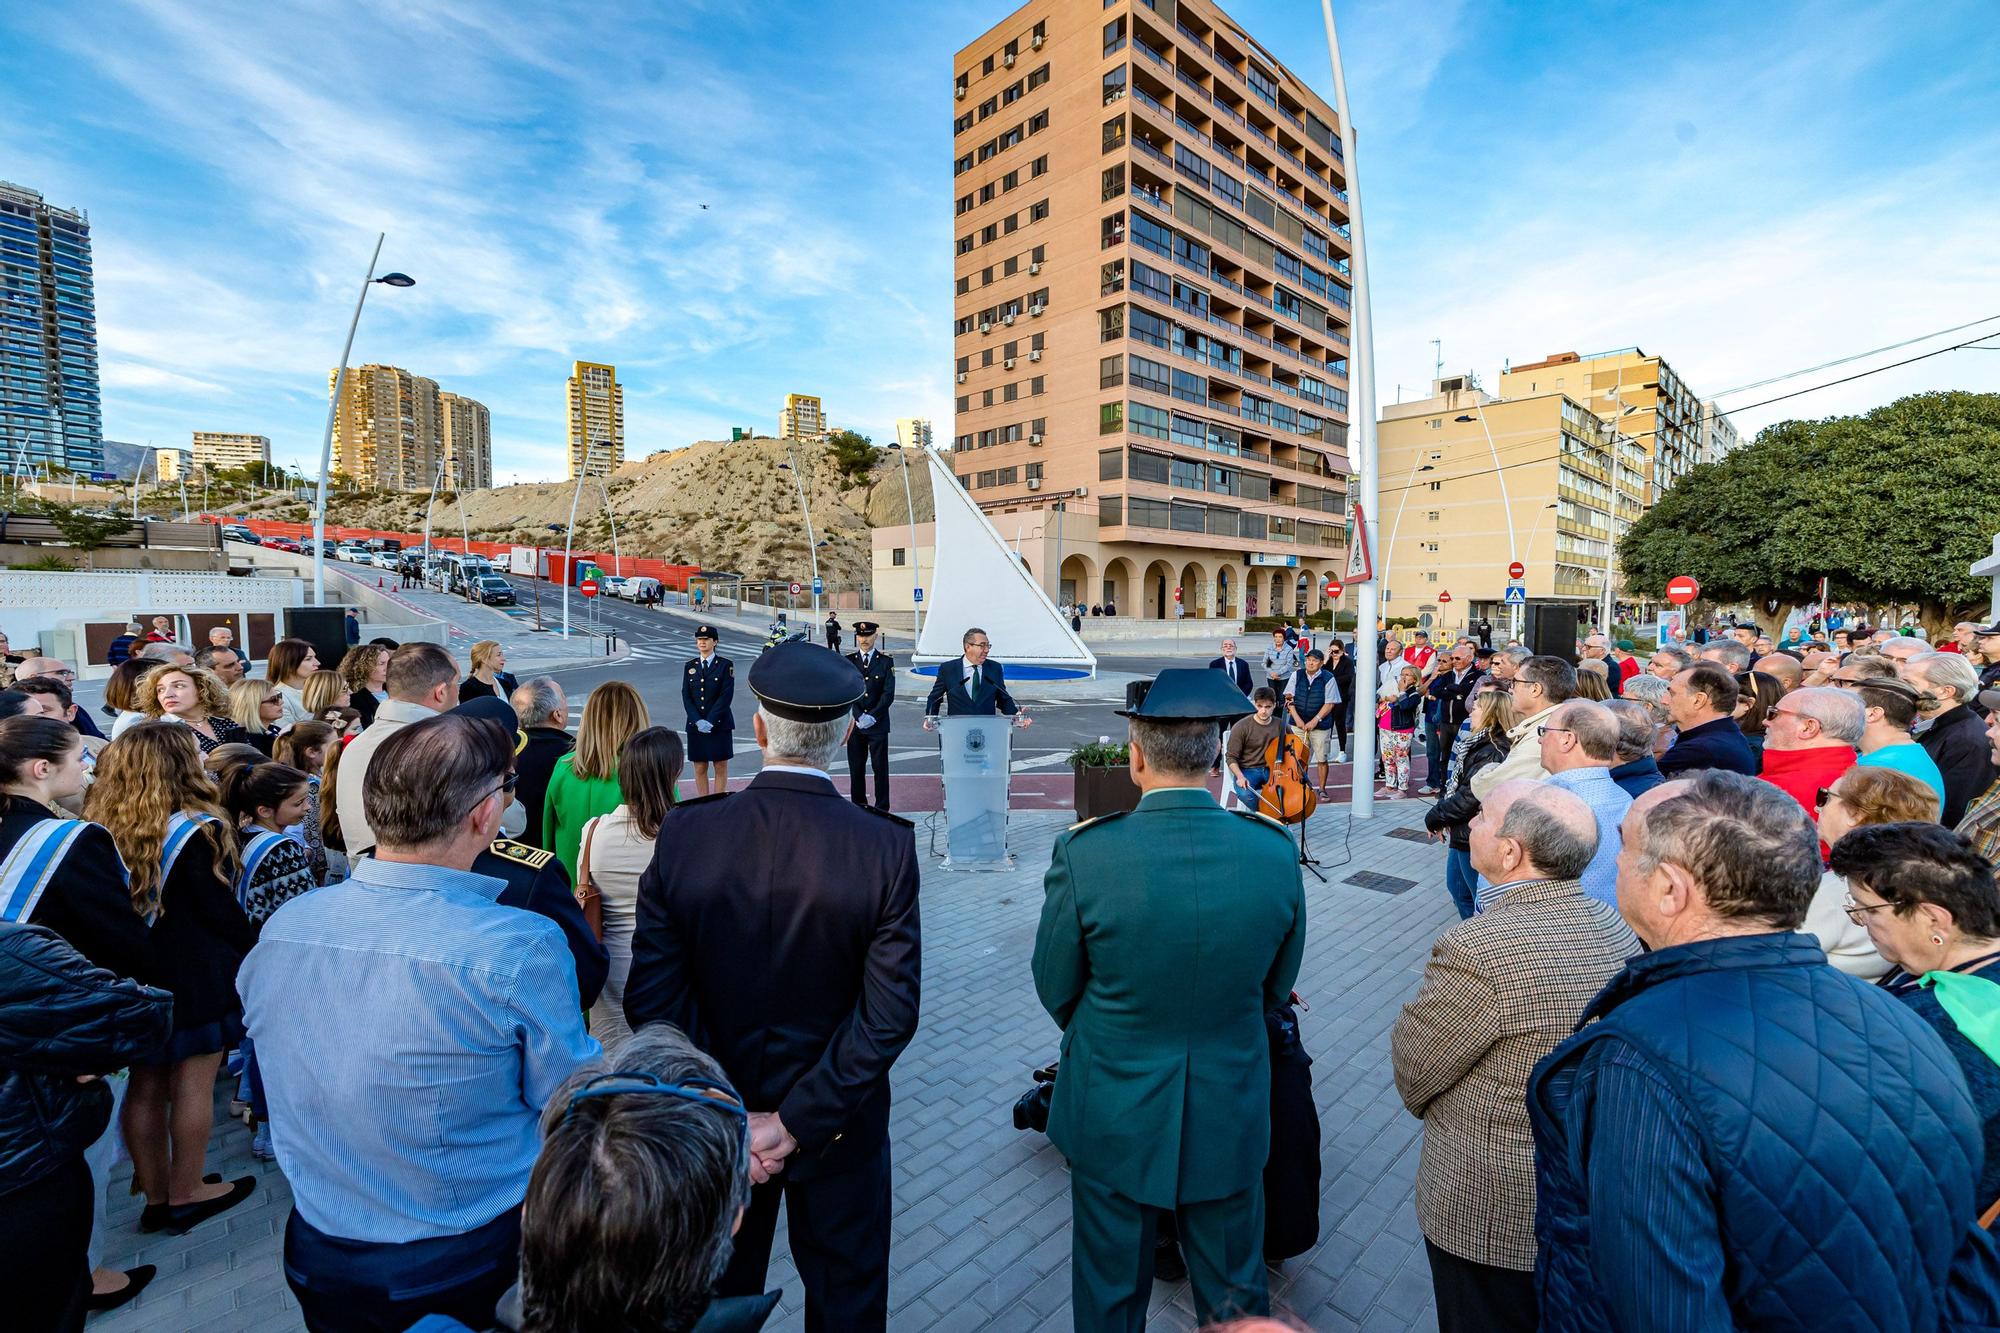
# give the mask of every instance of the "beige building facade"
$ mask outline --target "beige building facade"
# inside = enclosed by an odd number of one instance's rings
[[[816,396],[792,393],[786,396],[779,418],[778,438],[818,444],[826,441],[829,431],[821,398]]]
[[[439,455],[444,482],[454,490],[487,489],[492,487],[490,411],[484,404],[464,396],[440,391],[440,430]]]
[[[435,476],[440,449],[440,390],[436,381],[393,366],[373,364],[349,369],[335,416],[333,447],[334,469],[367,488],[429,491]],[[329,373],[330,397],[338,381],[338,371]]]
[[[907,450],[933,447],[935,442],[932,422],[926,418],[899,418],[896,423],[896,440],[899,447]]]
[[[191,451],[175,448],[157,448],[154,452],[154,469],[156,480],[162,483],[176,482],[194,475]]]
[[[271,443],[268,437],[258,434],[231,432],[210,432],[192,431],[191,463],[195,468],[206,467],[213,470],[236,468],[256,463],[269,464]]]
[[[1559,391],[1610,421],[1639,442],[1647,457],[1648,506],[1692,467],[1704,461],[1709,447],[1704,423],[1705,407],[1665,359],[1635,347],[1585,355],[1569,352],[1554,354],[1540,361],[1511,367],[1501,374],[1497,393],[1503,400]]]
[[[1035,0],[959,50],[954,61],[955,414],[950,462],[966,491],[1003,530],[1025,530],[1021,552],[1057,600],[1115,605],[1123,616],[1222,616],[1320,610],[1325,576],[1344,569],[1347,511],[1348,203],[1335,115],[1306,85],[1208,0],[1117,0],[1100,7]]]
[[[622,393],[614,365],[576,361],[566,385],[569,473],[571,479],[585,471],[602,476],[615,470],[625,459],[625,424]]]

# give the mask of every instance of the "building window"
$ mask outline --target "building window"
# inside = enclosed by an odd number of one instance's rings
[[[1048,155],[1044,154],[1030,162],[1030,177],[1035,178],[1047,173],[1049,169],[1049,162]]]
[[[1004,486],[1017,484],[1018,476],[1018,468],[1009,466],[997,470],[996,484]]]
[[[1044,110],[1031,116],[1026,126],[1026,135],[1033,136],[1048,128],[1050,112]]]
[[[1125,142],[1126,126],[1125,118],[1121,115],[1104,122],[1101,132],[1102,151],[1108,152],[1123,146]]]
[[[980,236],[981,244],[991,243],[997,239],[999,233],[997,224],[989,224],[982,229]],[[968,205],[970,200],[968,196]]]
[[[1126,66],[1121,65],[1106,72],[1101,81],[1101,103],[1107,106],[1124,98],[1127,93],[1128,70]]]
[[[1124,451],[1120,449],[1109,449],[1099,451],[1099,481],[1120,479],[1123,474],[1123,461]]]
[[[1046,63],[1029,74],[1027,81],[1027,87],[1032,90],[1046,84],[1050,78],[1050,66]]]
[[[1019,171],[1016,169],[1005,174],[1001,181],[1001,188],[1004,193],[1019,187]]]
[[[1103,29],[1103,55],[1108,56],[1123,48],[1127,39],[1127,18],[1121,15],[1105,25]]]
[[[1029,379],[1029,396],[1039,396],[1045,392],[1045,377],[1037,376]]]
[[[1121,305],[1099,311],[1100,342],[1114,341],[1123,338],[1125,330],[1125,307]]]
[[[974,158],[972,154],[968,153],[956,159],[954,165],[954,175],[960,175],[974,166]]]
[[[958,199],[955,206],[956,214],[961,215],[974,207],[974,197],[969,194]]]
[[[1099,522],[1101,526],[1117,527],[1123,524],[1123,497],[1119,496],[1102,497],[1099,502]]]
[[[1046,418],[1034,418],[1030,424],[1030,429],[1033,434],[1046,434]]]
[[[1031,205],[1028,211],[1030,223],[1046,219],[1049,215],[1050,207],[1048,199],[1044,199]]]
[[[906,564],[906,552],[905,548],[893,548],[891,553],[893,566],[901,567]]]
[[[1043,480],[1043,464],[1039,462],[1025,464],[1025,479],[1032,482]]]
[[[963,295],[969,293],[969,278],[965,277],[961,277],[956,280],[956,294]]]
[[[1017,81],[1002,92],[1002,105],[1010,105],[1025,95],[1025,81]]]
[[[966,412],[970,410],[970,399],[969,395],[961,395],[956,398],[955,405],[956,411],[960,413]]]
[[[1123,383],[1123,358],[1120,354],[1103,358],[1100,362],[1100,388],[1110,388]]]
[[[978,109],[978,116],[982,120],[997,112],[999,105],[997,98],[990,98],[981,103]]]
[[[1123,429],[1124,405],[1122,401],[1100,404],[1100,434],[1113,434]]]
[[[963,255],[971,252],[975,244],[974,236],[968,235],[957,240],[957,254]]]

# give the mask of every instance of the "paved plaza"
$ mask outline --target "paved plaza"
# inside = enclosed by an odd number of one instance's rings
[[[1036,810],[1015,815],[1010,826],[1019,869],[995,874],[950,873],[928,863],[924,882],[925,988],[921,1027],[895,1070],[895,1219],[890,1324],[896,1331],[1069,1329],[1069,1206],[1065,1163],[1044,1137],[1012,1129],[1010,1109],[1036,1067],[1055,1057],[1059,1032],[1035,1000],[1029,967],[1049,847],[1072,816]],[[1344,838],[1345,808],[1335,806],[1313,819],[1309,834],[1329,883],[1306,878],[1310,925],[1298,991],[1312,1008],[1300,1018],[1322,1120],[1323,1165],[1320,1245],[1273,1275],[1275,1305],[1321,1333],[1435,1328],[1429,1278],[1412,1202],[1420,1127],[1402,1110],[1390,1077],[1386,1035],[1403,1001],[1415,991],[1432,939],[1456,918],[1442,887],[1443,847],[1420,840],[1421,801],[1391,802]],[[141,1237],[124,1167],[113,1181],[106,1264],[157,1263],[162,1274],[134,1305],[92,1321],[96,1333],[148,1330],[276,1330],[302,1327],[282,1274],[280,1246],[291,1193],[277,1166],[252,1161],[245,1127],[219,1118],[209,1164],[229,1177],[254,1172],[263,1184],[249,1203],[181,1238]],[[803,1327],[803,1296],[780,1239],[769,1281],[786,1295],[769,1328],[790,1333]],[[1175,1331],[1195,1326],[1186,1282],[1156,1285],[1151,1328]]]

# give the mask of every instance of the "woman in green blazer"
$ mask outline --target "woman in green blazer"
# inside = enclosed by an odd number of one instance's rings
[[[574,750],[556,761],[544,799],[542,827],[543,848],[555,852],[575,884],[582,831],[588,820],[614,811],[622,801],[617,769],[618,757],[628,739],[650,725],[649,712],[634,687],[614,680],[596,687],[586,699]]]

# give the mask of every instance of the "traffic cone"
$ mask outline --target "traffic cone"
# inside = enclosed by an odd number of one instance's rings
[[[386,588],[384,580],[378,575],[378,590],[382,590]]]

